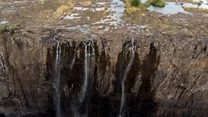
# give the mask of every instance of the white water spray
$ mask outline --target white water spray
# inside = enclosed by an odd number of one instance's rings
[[[95,53],[94,47],[93,40],[88,40],[85,42],[83,42],[85,47],[84,60],[84,83],[82,89],[80,99],[81,104],[85,98],[86,95],[89,82],[88,83],[89,78],[93,77],[91,73],[91,72],[95,72],[92,70],[94,66],[93,67],[93,63],[92,61],[94,57]]]
[[[90,96],[91,90],[92,92],[92,87],[94,79],[94,75],[95,61],[95,53],[94,44],[93,40],[90,39],[83,42],[84,46],[84,66],[83,64],[84,70],[84,80],[82,88],[77,101],[80,103],[75,104],[71,104],[71,105],[73,112],[73,117],[87,117],[88,115],[88,104]],[[78,112],[80,111],[79,108],[84,106],[85,112]]]
[[[71,73],[76,59],[76,52],[75,50],[74,56],[70,65],[70,73]]]
[[[122,82],[122,92],[121,103],[120,108],[119,117],[122,117],[122,112],[125,102],[126,98],[125,91],[125,84],[124,84],[127,77],[127,75],[130,70],[134,60],[135,54],[135,50],[134,39],[132,39],[131,42],[131,57],[126,69],[125,68],[124,74],[122,80],[121,84]]]
[[[58,41],[56,41],[57,43],[56,50],[56,54],[55,67],[54,65],[55,69],[55,79],[56,77],[55,82],[55,99],[56,117],[61,117],[60,101],[60,89],[59,91],[60,85],[60,69],[61,65],[60,67],[61,55],[61,49],[60,45]]]

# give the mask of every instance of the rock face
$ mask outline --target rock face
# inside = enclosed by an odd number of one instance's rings
[[[103,35],[95,39],[89,47],[85,45],[90,43],[84,39],[86,38],[80,36],[76,37],[63,35],[68,31],[56,31],[43,29],[39,30],[21,30],[11,33],[4,33],[0,39],[0,115],[11,117],[36,116],[51,117],[55,116],[57,105],[54,103],[57,95],[54,92],[57,88],[55,83],[57,79],[55,72],[55,64],[57,52],[57,40],[60,45],[60,82],[59,86],[61,115],[66,117],[71,116],[108,117],[115,117],[120,115],[131,117],[166,117],[208,116],[208,87],[208,40],[204,38],[200,39],[183,35],[174,36],[166,34],[156,34],[153,36],[137,36],[134,41],[135,47],[135,56],[130,70],[126,70],[131,57],[132,50],[131,39],[128,35],[126,37],[122,35],[115,36],[114,31],[109,35]],[[125,71],[128,71],[124,84],[125,88],[124,92],[125,98],[125,103],[122,109],[122,113],[120,113],[122,90],[122,82]]]

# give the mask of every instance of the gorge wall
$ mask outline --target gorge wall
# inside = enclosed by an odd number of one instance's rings
[[[0,42],[0,116],[17,117],[47,117],[53,117],[57,116],[66,117],[116,117],[120,116],[125,117],[191,117],[204,117],[208,115],[208,48],[208,40],[205,38],[199,38],[183,35],[174,36],[166,34],[145,36],[140,35],[133,37],[123,34],[118,35],[114,32],[91,39],[85,36],[81,36],[77,34],[77,36],[71,35],[69,31],[63,30],[35,29],[32,31],[27,29],[21,30],[21,29],[14,32],[8,32],[1,35]]]

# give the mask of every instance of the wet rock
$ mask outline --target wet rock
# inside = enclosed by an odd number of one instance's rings
[[[1,83],[0,84],[0,93],[1,91],[0,98],[0,103],[5,97],[6,99],[9,95],[10,91],[9,91],[7,86]]]
[[[35,28],[31,31],[24,29],[17,30],[15,33],[5,33],[0,41],[1,46],[0,53],[0,70],[0,110],[7,110],[5,115],[13,115],[18,114],[22,116],[53,116],[55,112],[54,97],[54,89],[56,77],[54,76],[55,70],[56,51],[57,41],[60,43],[60,48],[61,52],[60,56],[61,60],[60,77],[60,97],[61,109],[64,116],[73,116],[76,111],[81,112],[88,112],[89,116],[94,117],[105,117],[107,116],[114,117],[118,115],[122,96],[121,85],[122,75],[128,64],[131,53],[131,48],[130,44],[131,36],[125,29],[117,29],[106,33],[96,38],[92,47],[88,46],[87,50],[94,53],[90,60],[93,65],[89,70],[90,76],[89,82],[91,83],[87,89],[92,94],[87,94],[83,102],[76,101],[78,98],[84,82],[85,48],[86,40],[87,35],[76,34],[70,35],[72,32],[63,29],[57,30]],[[125,85],[126,102],[123,109],[124,115],[128,113],[132,117],[149,117],[154,116],[158,117],[169,116],[189,116],[193,117],[198,115],[206,117],[208,110],[207,102],[208,98],[207,88],[208,66],[208,44],[206,38],[200,38],[179,34],[178,36],[166,33],[153,34],[155,35],[135,35],[135,58],[126,78]],[[73,107],[77,107],[75,111]]]
[[[2,113],[0,113],[0,117],[4,117],[6,116]]]

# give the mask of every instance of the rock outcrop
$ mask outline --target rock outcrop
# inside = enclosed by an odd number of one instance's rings
[[[64,30],[35,29],[31,30],[27,29],[18,30],[12,33],[4,33],[0,40],[0,112],[9,117],[12,116],[18,117],[27,116],[46,116],[51,117],[55,115],[55,105],[53,104],[54,92],[54,66],[54,62],[56,58],[56,40],[60,42],[61,49],[60,92],[61,109],[63,116],[73,116],[77,112],[86,112],[91,117],[113,117],[118,116],[121,100],[121,80],[123,73],[126,68],[130,58],[130,42],[132,37],[126,33],[122,33],[116,36],[116,31],[95,38],[93,47],[95,50],[95,67],[89,71],[93,77],[93,82],[87,86],[90,90],[82,104],[76,99],[80,96],[81,89],[84,81],[84,65],[85,47],[83,43],[87,36],[83,35],[73,36],[68,31]],[[133,63],[125,81],[125,91],[126,101],[123,112],[125,116],[136,117],[140,116],[143,117],[166,117],[207,116],[208,114],[208,63],[208,41],[205,37],[199,38],[186,35],[152,34],[155,36],[135,35],[135,45],[136,49]]]

